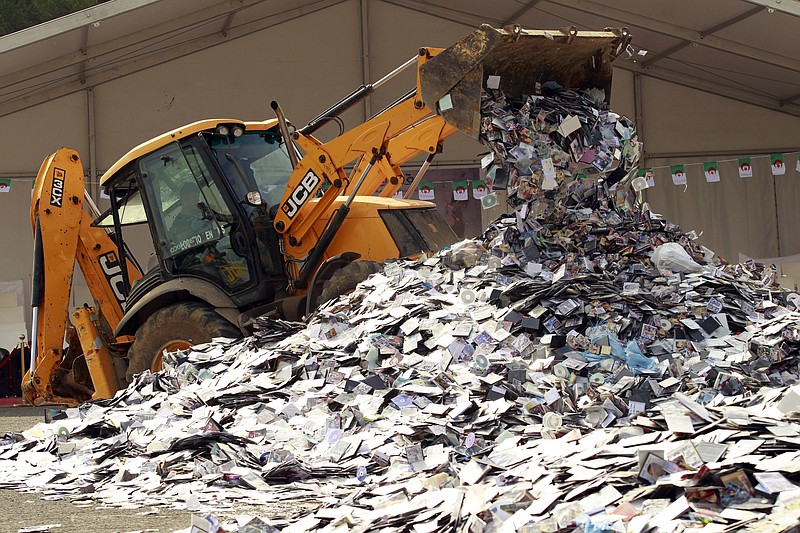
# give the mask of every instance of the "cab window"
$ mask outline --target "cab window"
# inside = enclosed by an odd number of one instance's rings
[[[195,146],[174,143],[142,158],[139,162],[141,176],[146,196],[151,206],[153,230],[162,255],[170,272],[175,275],[191,274],[211,278],[232,289],[250,282],[250,275],[247,258],[235,253],[230,244],[230,236],[235,220],[217,185]]]

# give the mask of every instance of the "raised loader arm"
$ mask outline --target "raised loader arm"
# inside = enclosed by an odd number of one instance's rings
[[[401,188],[404,178],[400,166],[420,154],[427,153],[428,157],[414,181],[413,188],[445,139],[459,130],[477,139],[480,132],[480,97],[487,75],[499,76],[501,89],[508,95],[536,94],[536,84],[555,81],[569,88],[602,88],[610,95],[611,62],[629,43],[628,31],[578,32],[574,27],[563,30],[531,31],[516,27],[500,30],[484,25],[448,49],[420,48],[418,55],[373,84],[362,86],[293,134],[291,138],[304,155],[295,166],[274,221],[275,230],[283,237],[285,253],[304,264],[293,280],[296,288],[304,288],[347,214],[355,196],[392,196]],[[418,68],[415,88],[375,116],[325,143],[312,136],[315,131],[364,98],[401,71],[414,65]],[[317,238],[311,230],[316,223],[327,216],[334,200],[342,194],[348,197],[331,218],[324,233]],[[353,170],[348,174],[344,168],[353,164]],[[318,201],[310,201],[321,193]]]
[[[54,403],[75,404],[92,397],[110,397],[117,391],[119,383],[107,345],[96,325],[105,321],[112,332],[123,315],[122,307],[127,291],[117,246],[105,230],[92,226],[93,217],[85,208],[96,209],[85,192],[83,170],[77,151],[63,147],[44,160],[37,176],[32,195],[31,218],[35,241],[32,292],[33,318],[33,337],[30,368],[23,381],[23,395],[31,404]],[[74,329],[69,320],[69,309],[74,267],[77,260],[99,312],[92,308],[80,308],[72,314]],[[131,282],[142,276],[134,262],[127,261],[127,272]],[[87,373],[78,371],[80,355],[85,356]],[[65,340],[69,347],[64,349]]]

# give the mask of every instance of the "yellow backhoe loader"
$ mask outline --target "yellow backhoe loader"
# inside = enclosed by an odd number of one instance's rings
[[[102,175],[101,184],[110,196],[111,208],[101,215],[84,191],[83,170],[78,153],[65,147],[45,160],[35,182],[31,218],[36,244],[33,291],[34,312],[32,362],[22,385],[27,402],[74,404],[92,398],[110,397],[139,371],[160,369],[162,351],[181,349],[220,336],[237,337],[248,333],[252,318],[270,314],[296,320],[313,312],[320,304],[351,289],[386,260],[437,251],[453,243],[456,236],[437,213],[434,204],[408,199],[447,137],[460,131],[477,139],[480,128],[480,96],[488,76],[500,76],[500,87],[509,97],[535,93],[537,85],[553,80],[568,88],[604,88],[610,94],[611,62],[628,45],[627,31],[579,32],[573,28],[538,32],[514,27],[500,30],[484,25],[447,49],[420,48],[417,55],[373,84],[363,85],[303,127],[293,128],[276,102],[271,103],[277,118],[265,121],[203,120],[166,133],[133,148]],[[417,68],[416,85],[383,111],[324,143],[313,134],[406,68]],[[122,240],[125,225],[147,223],[155,247],[155,263],[144,272]],[[77,260],[96,303],[67,315],[74,264]],[[405,181],[400,166],[421,154],[428,154],[403,200],[394,197]]]

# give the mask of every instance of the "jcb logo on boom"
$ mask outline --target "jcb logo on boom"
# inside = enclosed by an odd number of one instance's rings
[[[125,303],[124,289],[124,280],[122,274],[122,269],[119,260],[114,252],[107,252],[105,255],[99,256],[98,260],[108,284],[114,293],[115,297],[121,305]]]
[[[66,175],[66,171],[58,168],[54,168],[51,191],[50,201],[50,205],[56,207],[61,208],[63,199],[64,187],[64,182]]]
[[[301,182],[297,185],[281,208],[288,218],[291,219],[297,214],[301,206],[307,201],[315,187],[319,184],[320,178],[310,169],[303,178]]]

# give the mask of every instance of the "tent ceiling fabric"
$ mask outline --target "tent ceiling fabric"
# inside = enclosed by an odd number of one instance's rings
[[[461,0],[456,3],[446,0],[367,0],[368,4],[382,2],[465,25],[465,33],[484,21],[497,26],[516,24],[529,28],[561,28],[573,25],[582,30],[626,26],[633,36],[630,58],[623,54],[614,64],[618,68],[732,98],[800,117],[800,51],[800,42],[791,38],[800,28],[800,0],[633,0]],[[4,115],[209,47],[344,2],[359,2],[355,0],[116,0],[0,38],[0,116]],[[373,32],[373,39],[380,38],[380,32]]]

